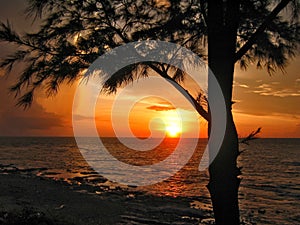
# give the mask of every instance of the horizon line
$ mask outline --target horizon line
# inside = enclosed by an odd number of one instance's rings
[[[42,136],[34,135],[5,135],[0,135],[0,138],[76,138],[73,136],[60,136],[40,135]],[[300,139],[300,137],[260,137],[256,139]],[[124,136],[120,137],[112,136],[102,136],[100,138],[136,138],[143,139],[147,139],[150,137],[130,137]],[[186,138],[183,139],[207,139],[209,138],[201,137],[190,137]],[[96,138],[100,136],[98,136],[81,136],[78,138]],[[180,139],[180,137],[170,138],[172,137],[164,137],[167,139]],[[152,137],[150,138],[155,139],[159,138],[161,137]],[[243,139],[246,137],[240,137],[237,139]]]

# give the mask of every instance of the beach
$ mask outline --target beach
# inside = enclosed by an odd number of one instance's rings
[[[14,213],[32,220],[42,216],[52,221],[57,221],[53,224],[87,224],[91,225],[108,224],[198,224],[207,221],[212,221],[211,215],[208,211],[190,208],[189,200],[182,198],[162,197],[147,195],[140,192],[131,192],[127,190],[116,189],[104,192],[101,188],[97,188],[85,185],[71,185],[66,182],[58,181],[48,178],[40,177],[32,174],[32,171],[20,170],[10,168],[2,164],[0,178],[1,183],[0,188],[0,216],[0,224],[11,224],[11,218],[7,215]],[[49,222],[44,224],[52,224]]]
[[[15,218],[24,217],[35,218],[41,216],[52,221],[59,219],[53,223],[48,222],[47,225],[58,224],[82,224],[134,224],[138,225],[149,224],[213,224],[213,211],[208,191],[205,186],[208,182],[209,177],[206,171],[202,172],[198,170],[200,151],[195,153],[188,164],[170,178],[153,185],[136,187],[112,182],[100,174],[96,173],[85,161],[72,138],[38,138],[0,138],[0,224],[6,225],[19,224],[10,222]],[[299,149],[300,139],[261,139],[252,142],[250,146],[240,146],[244,151],[239,158],[239,164],[242,168],[242,179],[239,193],[240,211],[242,224],[294,225],[300,223],[299,205],[300,187],[299,178]],[[132,161],[135,155],[125,154],[127,150],[120,147],[114,139],[105,139],[107,146],[120,151],[113,153],[125,160]],[[118,171],[112,163],[112,169],[116,174]],[[203,149],[203,145],[199,143],[199,150]],[[162,146],[160,152],[168,148]],[[143,178],[138,172],[135,176]],[[31,222],[22,224],[36,224]]]
[[[19,173],[1,174],[1,182],[0,189],[1,197],[0,199],[1,211],[13,212],[14,211],[22,211],[25,209],[30,209],[33,211],[46,214],[49,217],[56,218],[76,224],[113,224],[117,222],[121,213],[123,199],[116,196],[109,199],[78,191],[72,190],[72,187],[51,180]]]

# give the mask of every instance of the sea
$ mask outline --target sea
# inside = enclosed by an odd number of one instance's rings
[[[208,170],[198,171],[199,163],[207,143],[206,139],[199,139],[195,151],[184,166],[170,177],[152,184],[141,186],[135,186],[113,182],[97,173],[85,159],[77,146],[75,138],[71,137],[0,137],[0,166],[6,170],[13,169],[30,172],[35,175],[79,185],[86,184],[104,186],[108,189],[123,188],[130,188],[150,196],[167,196],[177,198],[188,198],[191,202],[191,207],[204,209],[212,211],[212,207],[206,186],[209,179]],[[256,139],[247,144],[240,144],[241,153],[238,159],[238,164],[242,169],[241,182],[239,194],[240,212],[242,220],[250,224],[294,225],[300,223],[300,139]],[[117,138],[102,138],[102,143],[113,157],[126,164],[131,164],[137,167],[158,163],[169,157],[179,143],[179,139],[165,139],[156,147],[148,151],[136,151],[124,146]],[[104,158],[101,162],[111,163],[112,173],[121,173],[120,168],[116,167],[114,160]],[[147,179],[144,173],[135,173],[134,176],[139,180]],[[92,149],[96,138],[86,138],[87,143],[91,143]],[[186,139],[186,144],[193,140]]]

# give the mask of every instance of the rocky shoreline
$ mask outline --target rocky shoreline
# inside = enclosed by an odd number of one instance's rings
[[[63,225],[77,225],[122,224],[212,224],[213,221],[211,209],[196,209],[191,206],[191,199],[179,197],[176,198],[163,196],[155,196],[134,190],[134,188],[106,187],[89,185],[78,178],[72,183],[35,175],[39,172],[47,170],[43,168],[19,169],[11,165],[0,165],[0,225],[25,224],[43,224],[50,225],[54,224]]]

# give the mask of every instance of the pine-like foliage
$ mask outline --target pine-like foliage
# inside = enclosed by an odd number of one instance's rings
[[[66,82],[71,83],[81,77],[83,73],[98,56],[116,47],[129,42],[141,40],[156,39],[168,41],[179,44],[191,50],[203,58],[207,60],[207,1],[185,0],[145,0],[124,0],[120,1],[104,0],[28,0],[27,16],[33,20],[42,21],[38,32],[21,34],[14,30],[9,21],[0,23],[0,41],[8,42],[16,47],[14,54],[8,56],[0,62],[0,67],[5,68],[8,74],[14,66],[20,62],[25,63],[25,68],[11,89],[19,98],[18,104],[26,107],[31,104],[36,89],[42,87],[48,95],[56,93],[61,83]],[[237,39],[237,60],[242,68],[246,69],[249,64],[254,64],[259,68],[266,68],[270,74],[278,69],[283,70],[289,59],[296,54],[299,42],[299,27],[297,15],[300,7],[298,1],[289,1],[288,6],[282,13],[276,14],[251,45],[246,50],[244,54],[238,55],[239,51],[251,38],[263,23],[279,1],[257,0],[242,0],[240,6],[240,18]],[[184,80],[185,74],[177,69],[166,65],[153,64],[151,66],[138,64],[129,66],[114,75],[106,84],[105,88],[107,92],[115,92],[116,88],[135,79],[147,76],[150,69],[156,68],[160,71],[160,75],[168,76],[175,81],[179,83]],[[224,2],[224,13],[226,13],[226,0]]]

